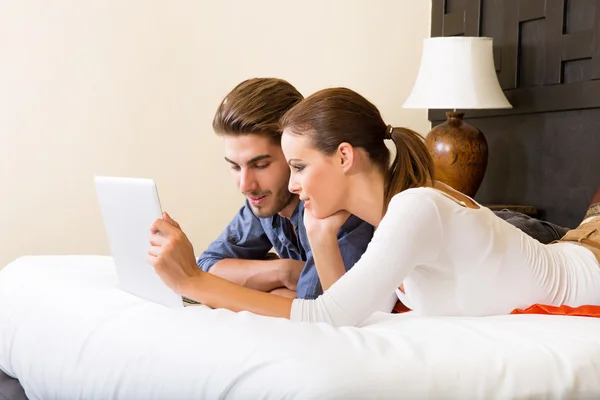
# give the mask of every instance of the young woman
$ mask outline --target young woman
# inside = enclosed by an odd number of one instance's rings
[[[167,216],[153,224],[149,260],[165,283],[178,293],[212,307],[251,311],[259,314],[289,318],[301,321],[321,321],[336,325],[357,325],[376,310],[390,311],[396,295],[412,310],[425,315],[480,316],[503,314],[538,303],[559,306],[600,305],[600,211],[592,206],[583,223],[557,243],[544,245],[502,220],[470,198],[435,180],[432,160],[420,136],[410,130],[386,126],[375,106],[349,88],[325,89],[303,100],[286,113],[282,121],[282,148],[292,170],[289,189],[305,201],[305,223],[318,272],[325,291],[317,300],[286,299],[240,287],[198,270],[191,245],[177,224]],[[350,271],[345,273],[335,234],[350,213],[376,226],[375,235],[362,257]],[[396,148],[395,158],[391,166],[385,140],[392,140]]]

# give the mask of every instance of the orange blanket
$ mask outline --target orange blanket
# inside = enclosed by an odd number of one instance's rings
[[[561,315],[574,316],[595,317],[600,318],[600,306],[585,305],[574,308],[567,306],[562,306],[558,307],[540,304],[535,304],[523,310],[519,309],[512,310],[511,314],[540,314]]]
[[[519,309],[512,310],[511,314],[542,314],[555,315],[576,316],[593,317],[600,318],[600,306],[585,305],[574,308],[573,307],[565,306],[558,307],[540,304],[535,304],[523,310]],[[411,311],[399,301],[398,301],[393,309],[392,313],[401,313]]]

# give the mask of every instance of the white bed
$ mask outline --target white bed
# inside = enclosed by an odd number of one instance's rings
[[[295,323],[285,320],[212,309],[202,306],[173,310],[141,300],[118,290],[111,258],[94,256],[22,257],[0,270],[0,369],[21,381],[29,399],[203,399],[424,398],[485,399],[502,398],[600,398],[600,319],[576,317],[521,315],[481,318],[423,318],[410,313],[401,315],[375,314],[359,328],[335,328],[321,324]]]

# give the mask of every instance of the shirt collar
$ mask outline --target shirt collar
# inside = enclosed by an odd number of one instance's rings
[[[300,200],[299,201],[291,216],[290,220],[293,225],[297,228],[300,224],[303,216],[304,206],[304,202]]]

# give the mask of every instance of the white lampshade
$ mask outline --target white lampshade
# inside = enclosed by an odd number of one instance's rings
[[[500,87],[494,67],[492,47],[492,38],[482,37],[438,37],[425,39],[419,72],[411,93],[402,107],[409,108],[450,109],[489,109],[512,108]]]

